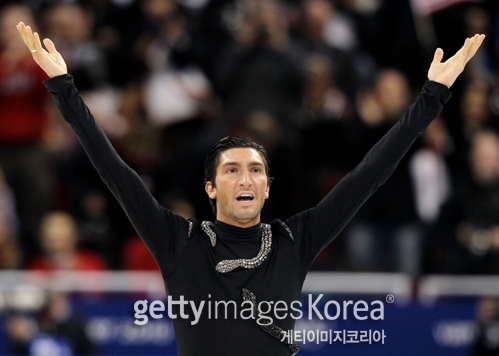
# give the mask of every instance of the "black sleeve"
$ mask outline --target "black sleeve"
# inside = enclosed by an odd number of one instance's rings
[[[337,236],[369,197],[389,178],[402,158],[413,143],[439,114],[445,103],[451,96],[450,90],[444,85],[427,80],[417,100],[402,117],[367,154],[363,160],[329,192],[317,206],[292,217],[285,222],[291,230],[295,238],[296,252],[302,264],[303,271],[306,272],[319,252]]]
[[[73,82],[73,78],[70,74],[62,75],[43,82],[52,95],[65,120],[70,124],[104,183],[105,183],[121,205],[135,229],[153,255],[161,270],[168,275],[172,269],[175,259],[186,244],[188,225],[186,220],[161,206],[151,194],[137,173],[128,166],[119,156],[100,127],[95,120],[79,94]]]

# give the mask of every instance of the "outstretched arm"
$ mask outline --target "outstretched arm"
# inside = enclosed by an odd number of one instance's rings
[[[438,115],[451,95],[449,88],[463,71],[466,64],[473,56],[482,43],[484,36],[476,36],[466,40],[464,46],[452,57],[445,62],[441,62],[444,53],[441,49],[437,49],[428,74],[429,81],[426,83],[417,100],[402,117],[368,153],[364,159],[345,177],[338,184],[316,207],[291,217],[286,223],[294,234],[297,253],[302,262],[303,272],[307,270],[319,252],[337,236],[369,197],[390,177],[400,161],[413,143]]]
[[[167,273],[171,270],[174,258],[186,243],[188,223],[184,219],[162,207],[150,193],[141,179],[119,156],[100,127],[96,122],[74,86],[72,76],[68,74],[66,64],[51,40],[45,38],[44,43],[48,51],[43,48],[38,34],[33,32],[30,27],[21,22],[17,27],[25,43],[30,50],[36,63],[44,70],[51,79],[45,82],[65,120],[71,125],[94,166],[103,180],[122,206],[134,227],[156,259],[162,271]]]

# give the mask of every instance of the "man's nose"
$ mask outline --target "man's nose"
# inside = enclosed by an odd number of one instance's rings
[[[249,171],[243,171],[240,177],[240,185],[242,186],[246,186],[244,185],[250,186],[252,185],[251,176]]]

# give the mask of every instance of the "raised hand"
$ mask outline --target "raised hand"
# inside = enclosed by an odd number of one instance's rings
[[[433,61],[428,72],[428,79],[445,85],[450,88],[457,78],[463,71],[467,63],[475,54],[485,38],[485,35],[480,35],[476,34],[474,37],[466,39],[462,48],[453,56],[443,63],[442,61],[444,53],[442,49],[438,47],[435,52]]]
[[[43,41],[48,51],[43,48],[39,36],[37,32],[33,33],[31,28],[22,22],[21,22],[16,26],[24,42],[30,50],[35,61],[45,72],[51,78],[68,73],[66,64],[60,53],[58,53],[53,42],[47,38]]]

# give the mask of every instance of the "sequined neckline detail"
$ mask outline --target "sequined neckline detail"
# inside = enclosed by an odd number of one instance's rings
[[[257,267],[265,261],[271,251],[272,245],[272,234],[270,224],[261,224],[262,228],[262,241],[260,250],[255,258],[246,259],[222,260],[215,267],[218,272],[223,273],[227,273],[239,267],[246,268],[248,269]],[[208,221],[203,221],[201,224],[202,230],[207,234],[210,239],[212,246],[215,248],[217,236],[212,228],[214,224]]]

